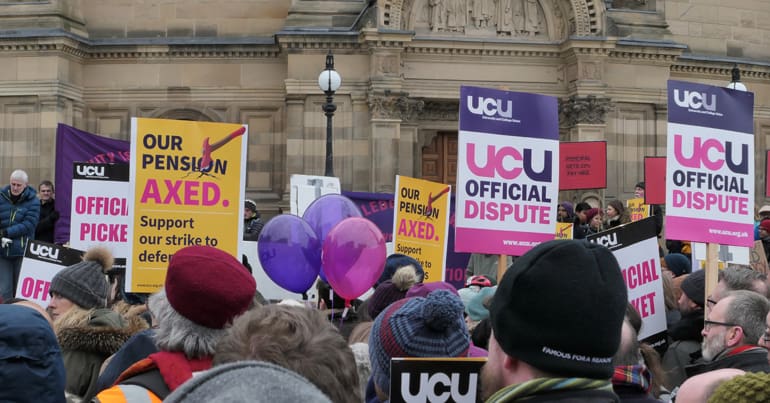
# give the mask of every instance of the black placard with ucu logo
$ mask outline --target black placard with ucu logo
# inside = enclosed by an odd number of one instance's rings
[[[390,403],[427,403],[438,402],[475,403],[480,385],[479,381],[481,369],[485,362],[486,358],[392,358],[391,363]]]
[[[15,297],[32,301],[45,308],[48,304],[50,283],[54,276],[62,269],[82,261],[82,251],[44,242],[30,241],[27,245],[22,263]]]
[[[95,163],[79,162],[75,162],[73,165],[73,180],[82,179],[101,180],[122,181],[129,182],[129,164],[123,164]]]

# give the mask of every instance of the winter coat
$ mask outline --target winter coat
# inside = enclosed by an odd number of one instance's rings
[[[39,219],[40,211],[40,203],[37,197],[35,188],[28,186],[24,189],[15,203],[12,202],[10,190],[10,184],[0,189],[0,229],[5,231],[6,237],[11,239],[12,243],[9,247],[0,249],[0,256],[11,257],[23,256],[26,245],[29,240],[34,239],[36,227]]]
[[[124,343],[135,333],[141,330],[144,326],[138,320],[128,323],[117,313],[109,309],[104,308],[86,312],[92,315],[86,326],[66,327],[58,330],[57,336],[60,344],[67,374],[66,390],[68,394],[80,397],[95,395],[96,383],[103,361],[119,350]]]
[[[718,369],[731,368],[740,369],[749,372],[755,372],[770,373],[770,365],[767,359],[768,353],[766,349],[756,346],[741,346],[722,353],[709,362],[696,364],[689,366],[685,368],[688,378],[700,374]]]
[[[264,227],[264,223],[262,222],[259,214],[255,214],[255,215],[248,219],[244,220],[243,239],[245,241],[258,241],[259,236],[263,227]]]
[[[0,401],[23,403],[29,402],[64,403],[65,372],[60,349],[49,323],[41,314],[28,307],[7,304],[9,305],[0,305]]]
[[[59,213],[55,208],[55,199],[51,199],[43,205],[41,201],[39,220],[35,232],[35,240],[51,243],[54,243],[54,230],[56,221],[59,219]]]
[[[672,388],[681,384],[685,381],[687,377],[685,369],[688,365],[692,365],[695,361],[701,357],[701,343],[693,340],[680,340],[672,343],[667,350],[662,359],[662,366],[666,374],[667,386]]]

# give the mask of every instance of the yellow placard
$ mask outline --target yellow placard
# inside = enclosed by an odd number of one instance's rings
[[[403,176],[396,176],[396,189],[393,240],[395,252],[413,257],[421,263],[425,272],[424,282],[444,281],[451,189],[449,185]]]
[[[627,200],[626,205],[629,211],[630,217],[632,222],[637,221],[650,216],[650,206],[644,203],[644,198],[635,198]]]
[[[557,222],[556,224],[555,239],[565,240],[566,239],[573,239],[573,223],[569,223]]]
[[[130,204],[132,223],[129,229],[130,259],[126,275],[126,287],[129,292],[156,293],[163,285],[169,260],[177,250],[190,245],[208,245],[225,251],[240,259],[239,246],[243,223],[241,210],[244,198],[246,159],[247,129],[246,125],[157,119],[132,118],[130,185],[131,191]]]

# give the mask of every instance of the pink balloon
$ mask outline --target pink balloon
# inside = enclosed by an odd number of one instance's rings
[[[370,288],[377,280],[383,271],[386,254],[385,239],[378,227],[368,219],[357,217],[351,217],[343,220],[331,229],[324,240],[322,248],[322,264],[329,283],[337,294],[347,300],[352,300],[360,296]]]

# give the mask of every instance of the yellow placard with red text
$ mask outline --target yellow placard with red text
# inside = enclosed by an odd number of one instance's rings
[[[626,206],[628,208],[631,221],[634,222],[646,218],[650,216],[650,206],[644,203],[644,199],[642,198],[627,199]]]
[[[555,239],[565,240],[568,239],[573,239],[573,227],[574,227],[573,223],[569,223],[557,222],[556,225]]]
[[[170,258],[177,250],[190,245],[205,245],[218,248],[240,259],[239,245],[242,231],[242,208],[245,186],[247,126],[238,124],[184,121],[159,119],[132,118],[131,138],[130,187],[129,207],[132,223],[129,227],[130,253],[126,273],[126,290],[130,292],[153,293],[162,288]]]
[[[396,176],[396,187],[393,238],[394,252],[410,256],[420,262],[425,272],[424,282],[444,281],[445,267],[449,221],[451,190],[449,185],[403,176]]]

